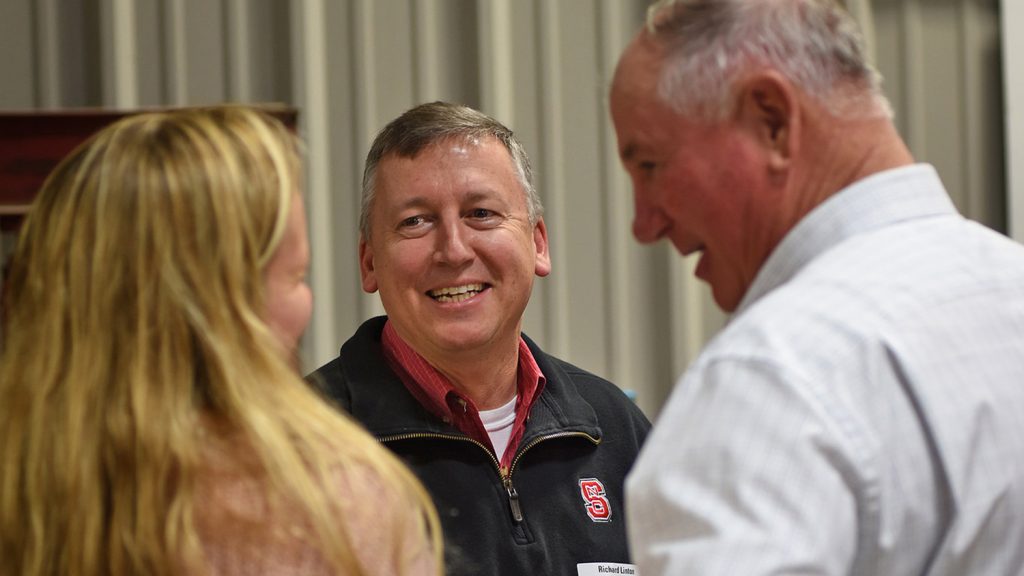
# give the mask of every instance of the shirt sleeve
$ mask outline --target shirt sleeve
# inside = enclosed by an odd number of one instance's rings
[[[691,574],[716,575],[847,574],[857,546],[857,493],[863,489],[862,473],[855,464],[857,447],[843,431],[848,424],[831,412],[815,386],[804,386],[796,376],[769,362],[741,359],[719,359],[701,363],[684,376],[664,410],[627,481],[628,516],[631,550],[644,576]]]

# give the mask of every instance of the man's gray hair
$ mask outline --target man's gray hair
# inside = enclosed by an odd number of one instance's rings
[[[880,89],[881,77],[868,60],[859,26],[846,9],[836,0],[661,0],[648,8],[647,32],[666,49],[658,85],[658,96],[676,112],[692,114],[709,121],[721,120],[732,106],[732,85],[739,75],[753,66],[766,66],[781,73],[834,114],[847,117],[883,115],[891,117],[891,107]]]
[[[384,157],[394,155],[403,158],[414,158],[419,152],[432,145],[453,139],[470,142],[491,138],[497,139],[507,150],[511,158],[524,193],[530,222],[535,224],[544,212],[538,193],[533,185],[531,165],[525,150],[512,131],[496,120],[470,107],[441,101],[419,105],[407,111],[384,127],[377,135],[367,155],[363,176],[360,221],[360,232],[365,240],[369,238],[371,215],[375,194],[377,166]]]

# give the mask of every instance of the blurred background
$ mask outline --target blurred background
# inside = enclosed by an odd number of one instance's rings
[[[553,274],[537,282],[523,329],[548,351],[606,377],[634,393],[645,413],[654,418],[673,384],[699,349],[728,320],[713,306],[708,290],[691,277],[692,262],[682,260],[665,244],[641,247],[631,238],[632,202],[628,179],[619,164],[607,111],[607,87],[619,53],[642,21],[648,2],[637,0],[0,0],[0,112],[92,108],[120,110],[226,102],[280,103],[297,108],[299,129],[308,146],[307,199],[313,255],[311,282],[315,297],[315,317],[302,345],[308,370],[330,360],[362,320],[383,312],[376,295],[362,294],[357,274],[358,192],[364,155],[375,133],[397,114],[420,102],[442,99],[465,103],[498,118],[517,133],[531,155],[545,206],[554,266]],[[1005,72],[1024,65],[1024,45],[1007,30],[1024,31],[1021,0],[846,0],[850,10],[861,21],[902,132],[918,160],[935,163],[957,205],[966,216],[1020,238],[1024,190],[1014,186],[1011,157],[1020,156],[1024,129],[1006,102],[1024,102],[1022,79]]]

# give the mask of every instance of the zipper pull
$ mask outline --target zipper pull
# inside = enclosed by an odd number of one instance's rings
[[[507,476],[502,480],[508,494],[511,513],[513,518],[516,523],[520,523],[524,520],[519,500],[519,496],[516,490],[512,484],[510,476]]]

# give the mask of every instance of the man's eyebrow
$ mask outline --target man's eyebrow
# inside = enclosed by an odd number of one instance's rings
[[[626,162],[631,160],[635,156],[637,152],[637,148],[635,144],[629,143],[621,150],[620,155],[622,161]]]
[[[405,200],[397,205],[398,210],[400,211],[412,208],[421,208],[429,204],[429,202],[424,196],[415,196]]]
[[[471,202],[478,202],[492,198],[496,195],[496,191],[489,187],[484,187],[472,190],[465,195],[464,200]]]

